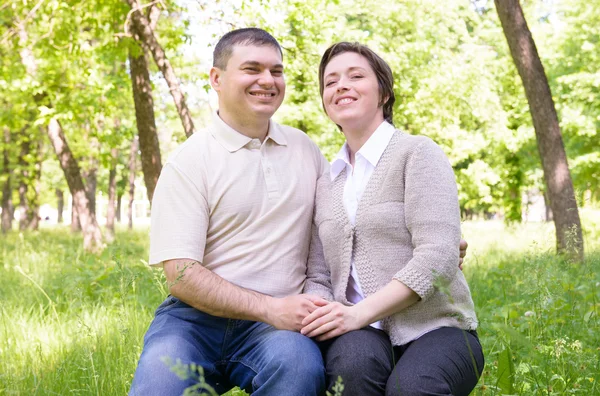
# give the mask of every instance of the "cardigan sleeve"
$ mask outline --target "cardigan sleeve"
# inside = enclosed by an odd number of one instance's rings
[[[322,190],[327,188],[327,180],[330,176],[327,167],[318,179],[315,197],[315,205],[313,213],[313,218],[309,251],[307,263],[306,275],[306,279],[304,287],[304,293],[313,294],[317,295],[329,301],[334,301],[330,270],[326,262],[322,242],[319,235],[319,228],[317,222],[318,213],[320,209],[319,202]]]
[[[317,295],[329,301],[333,301],[334,300],[331,282],[330,272],[325,261],[322,243],[318,235],[318,228],[313,221],[312,229],[312,233],[308,259],[307,264],[306,280],[304,288],[304,293],[313,294]]]
[[[457,190],[454,174],[449,162],[442,149],[429,138],[425,138],[415,149],[408,161],[405,174],[405,219],[407,228],[411,234],[413,249],[413,258],[393,277],[413,290],[425,301],[436,289],[445,290],[458,271],[460,230],[460,215]]]

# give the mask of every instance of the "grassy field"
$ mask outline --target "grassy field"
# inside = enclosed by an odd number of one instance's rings
[[[161,272],[151,270],[143,264],[147,256],[147,229],[118,233],[116,241],[99,256],[82,253],[80,239],[61,229],[47,229],[34,233],[13,233],[0,240],[0,395],[126,395],[141,348],[143,335],[157,306],[167,293]],[[600,226],[600,217],[597,212],[582,211],[586,235],[587,261],[578,265],[569,264],[552,255],[554,238],[552,224],[530,224],[507,229],[499,222],[465,222],[463,229],[470,246],[464,271],[472,291],[480,321],[480,335],[486,355],[486,368],[474,395],[560,395],[565,394],[600,395]]]

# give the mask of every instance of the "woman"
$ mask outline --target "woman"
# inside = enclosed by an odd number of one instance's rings
[[[330,387],[340,375],[344,384],[344,395],[468,395],[476,385],[484,364],[483,353],[476,333],[477,321],[468,285],[456,264],[459,258],[460,220],[456,186],[452,169],[442,150],[427,137],[407,135],[393,127],[393,77],[389,66],[370,49],[357,43],[341,42],[330,47],[323,56],[319,70],[320,89],[325,112],[346,136],[346,142],[331,166],[330,175],[319,180],[314,218],[315,224],[307,273],[306,293],[318,294],[334,302],[317,309],[304,320],[302,333],[322,342]]]

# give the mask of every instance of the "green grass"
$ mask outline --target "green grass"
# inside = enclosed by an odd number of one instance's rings
[[[506,229],[499,223],[468,223],[463,226],[464,233],[471,246],[465,271],[476,306],[480,322],[479,333],[486,356],[486,368],[474,395],[512,394],[525,395],[561,395],[565,394],[600,395],[600,317],[600,254],[598,233],[600,229],[598,222],[592,217],[584,221],[587,257],[583,264],[570,264],[554,256],[554,230],[552,224],[534,224]],[[512,371],[507,361],[503,361],[503,352],[512,358]],[[503,380],[503,373],[512,373],[509,383]]]
[[[123,395],[127,393],[142,345],[142,339],[156,307],[167,294],[161,271],[151,271],[143,262],[147,256],[147,230],[117,233],[116,241],[99,256],[83,253],[80,238],[63,229],[47,229],[34,233],[12,233],[0,240],[0,395]],[[507,229],[498,222],[470,222],[463,225],[464,234],[470,245],[464,271],[470,285],[480,321],[479,333],[486,355],[486,368],[474,395],[498,395],[509,392],[520,395],[558,395],[567,394],[600,395],[600,317],[600,215],[592,211],[583,211],[587,256],[586,262],[579,265],[568,264],[553,255],[554,232],[551,224],[531,224]]]

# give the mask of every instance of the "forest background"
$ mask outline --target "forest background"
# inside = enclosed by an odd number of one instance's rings
[[[213,46],[221,35],[235,27],[258,26],[270,31],[282,43],[288,89],[284,104],[275,116],[277,121],[306,131],[329,159],[339,150],[344,138],[321,110],[316,71],[320,56],[331,43],[342,40],[366,43],[390,64],[396,80],[395,126],[409,133],[427,135],[443,147],[455,171],[466,235],[476,259],[494,264],[483,268],[473,264],[472,290],[483,290],[475,303],[497,305],[482,313],[499,326],[484,340],[491,360],[489,377],[479,392],[505,393],[598,392],[593,373],[600,370],[600,344],[596,335],[598,311],[598,253],[600,182],[600,0],[524,0],[520,2],[545,71],[559,121],[587,252],[585,261],[554,256],[555,236],[547,222],[553,218],[528,100],[494,3],[486,0],[396,1],[377,6],[368,1],[271,0],[176,1],[96,0],[11,0],[0,3],[0,185],[2,197],[1,273],[2,323],[0,390],[44,392],[49,381],[72,391],[79,378],[89,378],[80,393],[123,393],[135,365],[141,338],[152,310],[166,291],[159,274],[146,271],[140,262],[147,258],[147,211],[162,164],[175,147],[206,124],[217,104],[208,82]],[[90,313],[83,308],[109,306],[116,301],[121,305],[112,314],[130,319],[127,332],[121,326],[117,353],[109,347],[110,324],[98,332],[88,321]],[[556,366],[521,365],[511,351],[525,347],[524,339],[541,343],[539,363],[546,352],[555,357]],[[548,277],[513,295],[506,290],[528,280],[517,268],[547,271]],[[100,352],[121,359],[116,372],[104,378],[93,362]],[[69,322],[90,337],[78,354],[68,346],[75,334],[67,329]],[[558,368],[566,355],[561,348],[569,349],[582,360],[570,370]],[[53,356],[52,370],[25,364],[31,359],[48,359]],[[580,321],[561,337],[567,313]],[[154,296],[138,292],[142,283],[156,286]],[[555,290],[548,284],[567,275],[572,279]],[[523,301],[538,300],[538,309],[526,309]],[[541,315],[560,301],[565,302],[553,314]],[[494,239],[505,239],[505,244],[488,251]],[[584,342],[587,353],[577,353],[577,342]],[[67,298],[68,291],[76,290],[81,300]],[[518,251],[518,260],[500,252]],[[586,302],[581,307],[573,302],[578,295]],[[20,291],[32,289],[31,295],[24,299]],[[545,320],[532,328],[531,318]],[[511,320],[526,321],[511,328]],[[63,359],[79,363],[61,366]]]

